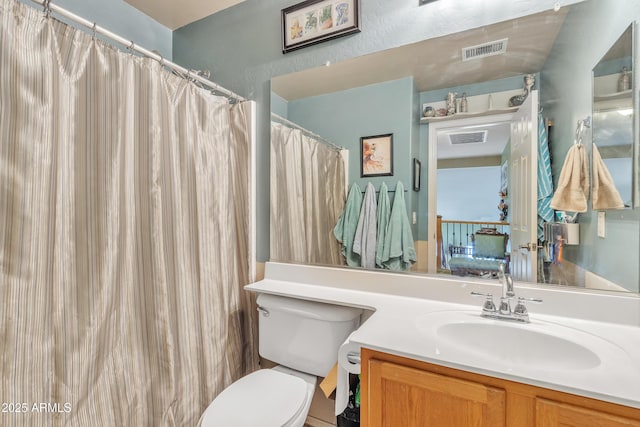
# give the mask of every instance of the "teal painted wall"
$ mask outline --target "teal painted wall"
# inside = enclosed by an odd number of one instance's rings
[[[350,150],[349,181],[358,183],[363,189],[367,182],[372,182],[377,188],[382,181],[386,181],[388,185],[393,181],[401,180],[407,186],[410,182],[408,173],[410,173],[409,160],[411,153],[411,126],[413,78],[401,79],[288,102],[289,119],[343,147]],[[394,177],[360,178],[360,137],[392,133],[394,140]]]
[[[412,99],[411,104],[412,108],[411,115],[411,158],[409,159],[411,171],[410,176],[410,180],[407,184],[407,188],[411,193],[410,206],[412,229],[414,240],[418,240],[420,234],[419,230],[427,227],[428,214],[419,212],[420,200],[427,198],[428,186],[426,182],[426,176],[427,164],[421,160],[421,151],[427,151],[425,146],[425,150],[421,150],[421,128],[420,119],[422,115],[422,106],[420,102],[420,94],[414,82],[412,93]],[[415,159],[421,162],[419,177],[419,191],[413,190],[414,168],[413,160]],[[413,224],[413,213],[416,212],[416,224]]]
[[[412,146],[413,98],[414,90],[413,77],[396,80],[292,101],[288,103],[289,119],[309,130],[316,133],[349,150],[349,182],[358,184],[363,191],[369,181],[378,189],[383,181],[387,183],[389,190],[394,190],[397,182],[401,180],[406,190],[405,201],[410,219],[413,198],[412,185]],[[393,176],[361,178],[360,154],[360,137],[379,135],[393,133]],[[417,231],[414,226],[414,236]]]
[[[281,10],[297,2],[289,0],[248,0],[173,32],[173,55],[175,61],[190,68],[209,70],[214,81],[240,94],[256,101],[258,105],[258,198],[257,203],[258,261],[268,260],[269,236],[269,171],[270,81],[272,77],[323,65],[328,61],[335,62],[415,42],[551,9],[558,0],[495,0],[475,3],[470,8],[468,0],[451,0],[434,2],[420,7],[417,0],[361,0],[361,33],[323,43],[286,54],[281,53]],[[576,3],[580,0],[566,0],[563,5]]]
[[[288,120],[288,101],[274,93],[272,93],[270,103],[271,108],[271,112],[276,114]]]
[[[616,0],[615,8],[605,1],[584,2],[574,7],[566,19],[571,25],[572,31],[561,31],[557,38],[555,46],[541,73],[542,84],[541,101],[545,116],[553,118],[555,124],[551,138],[552,172],[556,184],[566,155],[573,141],[577,121],[591,115],[592,109],[592,70],[629,24],[640,18],[640,3],[636,0]],[[597,238],[597,212],[589,211],[579,216],[581,243],[579,247],[567,246],[564,255],[566,259],[637,292],[640,281],[639,263],[640,255],[640,209],[606,212],[606,238]],[[588,141],[585,145],[590,157],[591,145]],[[588,132],[585,139],[590,140],[592,132]]]
[[[497,207],[500,200],[497,194],[501,182],[501,166],[485,166],[483,167],[439,169],[437,173],[437,198],[438,214],[443,215],[443,219],[452,219],[466,221],[495,222],[499,220],[499,211]]]

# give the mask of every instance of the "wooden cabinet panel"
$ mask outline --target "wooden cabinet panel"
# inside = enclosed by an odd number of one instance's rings
[[[361,427],[484,427],[640,427],[640,409],[553,390],[405,358],[362,348],[362,386]]]
[[[596,411],[572,405],[538,398],[536,401],[536,427],[583,427],[587,426],[592,427],[640,427],[640,421],[614,415],[599,411]]]
[[[457,427],[498,427],[505,426],[505,391],[499,389],[468,381],[448,377],[388,362],[372,360],[368,365],[371,380],[369,391],[369,410],[370,418],[367,425],[371,427],[385,426],[422,427],[438,426]]]

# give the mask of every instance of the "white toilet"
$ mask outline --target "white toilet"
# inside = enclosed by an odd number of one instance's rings
[[[248,375],[233,383],[215,398],[202,415],[201,427],[302,427],[306,420],[315,388],[317,376],[325,376],[336,362],[339,347],[359,325],[362,310],[353,308],[265,294],[260,294],[257,299],[259,315],[259,353],[264,358],[282,364],[271,369],[262,369]]]

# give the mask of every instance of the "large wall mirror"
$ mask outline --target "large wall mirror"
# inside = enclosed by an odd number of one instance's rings
[[[501,248],[513,270],[519,250],[530,253],[528,269],[534,270],[533,281],[570,287],[640,292],[640,215],[638,159],[639,153],[637,95],[635,20],[640,19],[640,5],[627,0],[614,4],[588,0],[569,6],[455,34],[281,76],[271,79],[272,143],[279,148],[271,153],[271,259],[277,261],[328,264],[345,264],[333,232],[350,189],[357,185],[363,200],[369,183],[378,192],[387,188],[391,206],[400,195],[406,211],[404,226],[410,228],[416,257],[409,274],[458,274],[451,261],[477,249],[477,237],[488,232],[506,236]],[[536,215],[535,186],[526,174],[516,175],[514,147],[525,143],[514,139],[513,123],[531,101],[528,113],[537,129],[535,141],[528,141],[529,151],[539,163],[540,135],[544,134],[549,153],[548,167],[555,188],[569,150],[576,141],[576,123],[583,123],[579,137],[591,168],[594,141],[624,204],[621,209],[593,209],[590,197],[585,213],[554,212],[548,222],[561,222],[560,227],[541,227],[540,240],[522,244],[517,237],[520,216],[517,206],[526,204]],[[287,167],[303,159],[312,159],[320,166],[299,171]],[[460,271],[495,281],[491,268],[477,272],[465,267]],[[374,173],[363,173],[363,157],[376,160]],[[282,208],[289,203],[301,203],[300,210],[289,217]],[[292,128],[314,142],[293,138]],[[455,94],[453,105],[446,105],[449,93]],[[321,188],[302,202],[314,186]],[[534,193],[523,197],[527,185]],[[292,222],[305,224],[295,231]],[[626,74],[629,88],[620,82]],[[274,178],[274,171],[289,184]],[[391,143],[380,136],[392,135]],[[463,60],[463,55],[480,56]]]
[[[633,167],[634,142],[633,127],[633,119],[634,111],[632,99],[633,75],[633,26],[630,25],[599,61],[593,69],[593,144],[597,146],[602,159],[612,179],[611,192],[614,188],[620,197],[622,208],[631,208],[634,204],[633,189],[634,183],[633,176],[638,173]],[[594,180],[599,178],[594,176]]]

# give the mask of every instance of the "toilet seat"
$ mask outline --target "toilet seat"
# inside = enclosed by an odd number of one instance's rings
[[[315,383],[315,376],[311,385],[308,380],[294,374],[286,372],[286,368],[277,367],[273,369],[264,369],[256,371],[242,378],[231,385],[216,397],[202,415],[201,426],[206,427],[253,427],[257,426],[266,427],[276,427],[289,426],[307,406],[312,396]]]

